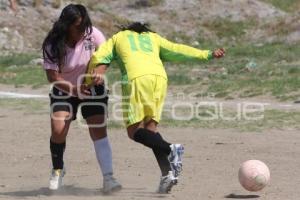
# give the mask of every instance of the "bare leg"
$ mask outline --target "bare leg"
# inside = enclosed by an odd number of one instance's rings
[[[151,120],[145,123],[145,128],[155,133],[157,133],[157,126],[158,124],[155,120],[151,119]]]
[[[71,119],[69,119],[70,115],[70,113],[65,111],[59,111],[52,114],[51,123],[51,130],[50,147],[51,155],[52,159],[53,169],[63,169],[63,156],[65,149],[66,139],[70,125],[71,121]]]
[[[140,128],[144,128],[144,122],[142,121],[137,123],[136,123],[132,125],[131,125],[128,127],[127,128],[128,137],[133,140],[134,139],[134,135],[136,131]]]
[[[94,141],[107,137],[107,127],[105,123],[105,117],[107,116],[101,115],[93,115],[95,116],[88,117],[86,120],[87,124],[91,126],[89,126],[89,131],[91,139]]]
[[[52,114],[51,123],[51,141],[57,143],[62,143],[66,141],[66,136],[67,136],[71,121],[69,118],[70,114],[69,112],[63,111],[59,111]]]

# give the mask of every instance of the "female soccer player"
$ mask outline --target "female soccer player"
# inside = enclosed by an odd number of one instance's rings
[[[48,79],[54,86],[50,96],[51,112],[51,130],[50,147],[53,167],[51,175],[49,188],[56,191],[62,184],[62,179],[65,173],[65,169],[63,159],[66,143],[66,138],[71,122],[76,119],[76,113],[81,104],[84,103],[81,107],[81,112],[89,127],[90,136],[93,141],[97,159],[103,176],[103,192],[108,193],[120,189],[121,185],[113,178],[112,153],[107,134],[106,126],[102,126],[106,117],[105,112],[108,99],[103,85],[98,85],[90,90],[81,83],[85,74],[90,57],[97,47],[105,41],[103,34],[97,29],[93,27],[87,11],[84,6],[77,4],[70,4],[63,9],[59,18],[54,24],[44,41],[42,45],[44,61],[44,67]],[[95,95],[102,96],[101,98],[88,98],[91,93]],[[85,98],[79,98],[80,95],[85,95]],[[95,103],[99,104],[96,107]]]
[[[152,149],[160,167],[162,175],[158,190],[159,193],[168,193],[177,182],[179,174],[182,169],[182,156],[184,149],[181,144],[172,144],[164,140],[158,131],[157,126],[160,120],[164,101],[167,90],[167,76],[162,61],[169,61],[208,60],[223,57],[225,53],[224,49],[218,49],[214,51],[206,50],[199,50],[195,48],[180,44],[173,43],[150,30],[147,24],[135,22],[114,35],[97,50],[93,55],[90,61],[88,72],[92,74],[92,77],[86,79],[86,83],[92,85],[101,83],[103,79],[102,75],[104,74],[109,64],[114,60],[118,62],[122,75],[123,115],[129,137],[135,141],[144,145]]]

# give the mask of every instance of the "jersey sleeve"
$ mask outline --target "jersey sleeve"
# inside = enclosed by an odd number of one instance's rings
[[[110,64],[113,60],[115,56],[114,49],[114,45],[113,38],[111,38],[105,42],[101,45],[100,46],[93,54],[90,60],[89,64],[89,68],[95,68],[97,65],[102,64]]]
[[[212,51],[208,50],[201,50],[196,48],[181,44],[174,43],[156,34],[156,37],[158,41],[158,43],[160,47],[160,58],[164,61],[175,61],[173,62],[180,61],[194,61],[205,60],[209,60],[213,58],[212,53]]]
[[[105,42],[101,45],[99,47],[93,54],[89,62],[87,72],[89,74],[91,74],[93,69],[97,67],[98,65],[103,64],[109,65],[113,60],[114,60],[115,56],[114,38],[111,38]],[[87,76],[85,79],[85,83],[88,84],[89,84],[93,81],[91,81],[91,77]]]
[[[48,69],[52,70],[59,71],[59,69],[58,64],[51,61],[48,56],[46,52],[45,51],[45,56],[43,60],[43,68],[46,70],[50,70]],[[50,52],[50,46],[47,46],[46,49],[47,52]]]
[[[104,34],[98,29],[94,27],[93,26],[93,30],[92,35],[94,39],[94,42],[96,46],[97,47],[106,41]]]
[[[49,59],[44,59],[43,62],[43,66],[44,70],[50,70],[59,71],[58,65],[56,63],[52,63]]]

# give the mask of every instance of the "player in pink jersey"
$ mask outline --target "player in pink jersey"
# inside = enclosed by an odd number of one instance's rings
[[[63,9],[59,18],[54,24],[44,41],[42,45],[44,62],[43,66],[47,75],[49,82],[54,84],[50,96],[51,118],[51,131],[50,146],[53,168],[51,173],[49,189],[56,190],[62,185],[62,179],[65,173],[63,158],[66,142],[66,138],[71,122],[76,119],[77,110],[81,107],[81,112],[88,125],[90,136],[94,143],[96,155],[103,177],[103,192],[108,193],[121,189],[121,185],[117,182],[113,176],[112,157],[112,153],[109,141],[107,135],[107,131],[105,123],[107,114],[107,107],[108,95],[104,85],[99,85],[90,89],[82,83],[88,63],[92,54],[99,45],[105,41],[103,34],[93,26],[85,7],[79,4],[70,4]]]

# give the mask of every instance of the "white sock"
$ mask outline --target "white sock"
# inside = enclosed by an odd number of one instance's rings
[[[111,175],[113,174],[112,163],[112,152],[111,147],[109,142],[108,137],[107,137],[94,141],[94,145],[97,159],[103,176],[111,174]]]

